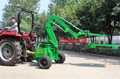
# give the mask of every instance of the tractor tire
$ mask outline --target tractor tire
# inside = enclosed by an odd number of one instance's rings
[[[56,63],[64,63],[65,59],[65,55],[62,53],[58,53],[58,60],[55,60]]]
[[[41,69],[49,69],[50,68],[52,64],[52,60],[47,56],[43,56],[38,59],[38,64]]]
[[[4,39],[0,41],[0,62],[2,65],[9,66],[13,66],[17,63],[21,56],[22,49],[21,48],[20,42],[16,41],[13,39]]]

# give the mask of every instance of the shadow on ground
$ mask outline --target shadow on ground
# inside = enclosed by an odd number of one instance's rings
[[[59,52],[61,52],[71,57],[82,58],[86,60],[93,60],[106,63],[106,64],[115,65],[120,65],[120,57],[106,56],[102,55],[90,54],[78,52],[72,51],[59,50]]]
[[[29,66],[34,67],[36,69],[40,69],[37,62],[32,61],[32,62],[29,63]]]
[[[99,67],[104,68],[105,66],[105,64],[101,64],[89,63],[74,63],[76,64],[72,63],[67,63],[65,64],[74,66],[85,67]]]
[[[30,62],[29,66],[35,67],[35,69],[40,69],[37,62],[31,61],[33,62]]]
[[[0,62],[0,66],[9,67],[15,67],[19,65],[15,64],[14,66],[8,66],[2,65]]]

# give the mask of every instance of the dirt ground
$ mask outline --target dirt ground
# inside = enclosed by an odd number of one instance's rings
[[[57,64],[53,62],[53,63],[50,69],[44,70],[46,69],[39,69],[39,68],[36,61],[33,61],[29,63],[19,63],[15,66],[4,66],[0,65],[0,79],[120,79],[120,58],[116,57],[112,57],[99,55],[86,54],[78,52],[68,51],[63,51],[61,50],[59,51],[65,53],[66,57],[66,60],[64,64]]]

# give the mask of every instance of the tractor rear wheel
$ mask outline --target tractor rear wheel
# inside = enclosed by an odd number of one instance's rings
[[[50,68],[52,64],[52,60],[47,56],[43,56],[38,59],[38,64],[41,69],[49,69]]]
[[[0,41],[0,63],[3,65],[10,66],[14,66],[20,58],[21,56],[21,51],[22,53],[21,49],[22,51],[21,46],[19,42],[14,40],[15,39],[4,39]]]
[[[56,63],[64,63],[65,59],[65,55],[62,53],[58,53],[58,60],[55,60]]]

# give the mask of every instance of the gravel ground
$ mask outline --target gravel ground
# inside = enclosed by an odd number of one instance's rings
[[[86,54],[78,52],[67,51],[63,51],[61,50],[59,51],[65,53],[66,57],[66,60],[64,64],[55,64],[54,61],[50,69],[44,70],[46,69],[39,69],[39,68],[36,61],[32,61],[31,63],[19,63],[15,66],[4,66],[0,65],[0,79],[120,79],[120,58],[116,57],[112,57],[99,55]]]

